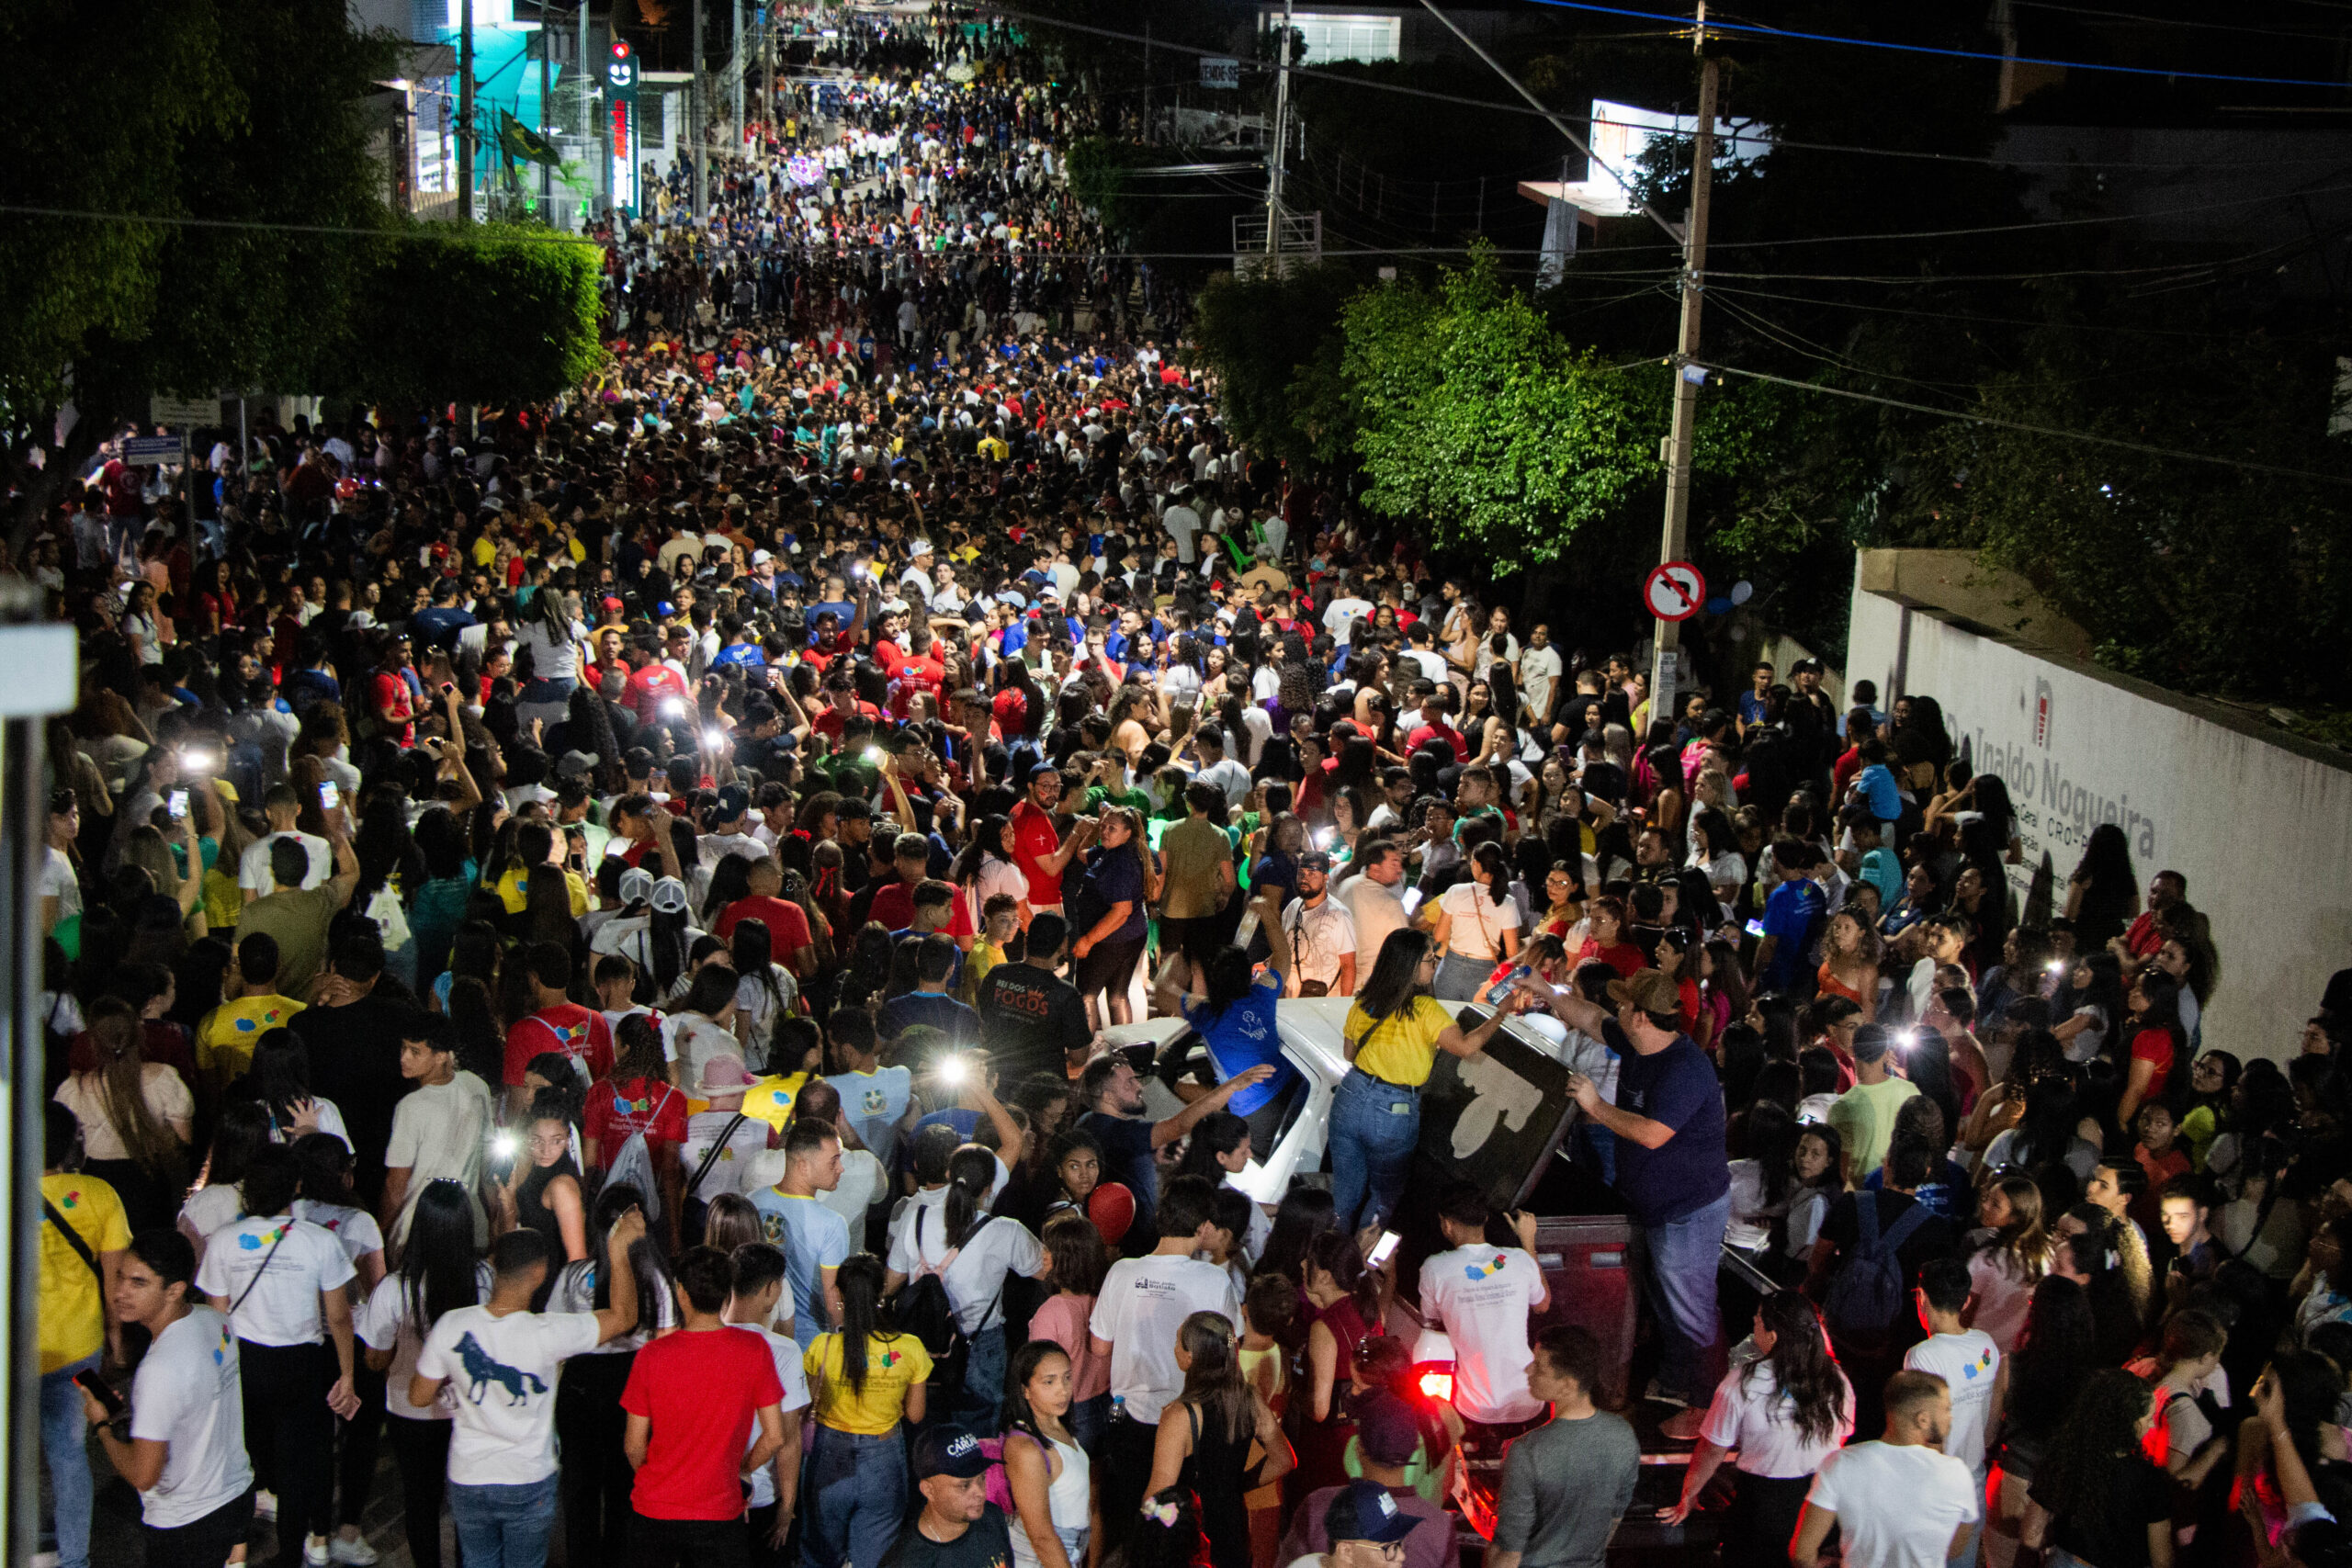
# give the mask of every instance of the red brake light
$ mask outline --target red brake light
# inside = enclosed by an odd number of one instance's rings
[[[1421,1370],[1418,1381],[1419,1389],[1425,1397],[1439,1403],[1450,1403],[1453,1395],[1453,1373],[1449,1365],[1430,1365]]]

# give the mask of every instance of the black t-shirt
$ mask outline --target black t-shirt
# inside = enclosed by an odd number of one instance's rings
[[[401,1027],[410,1010],[388,998],[372,995],[340,1008],[313,1007],[295,1016],[288,1026],[306,1047],[311,1090],[317,1097],[332,1101],[342,1113],[355,1150],[355,1189],[364,1203],[372,1208],[380,1193],[394,1107],[414,1086],[400,1073]]]
[[[1067,1052],[1085,1049],[1092,1037],[1084,1005],[1074,987],[1039,967],[1026,963],[1003,963],[992,967],[979,985],[977,1001],[982,1041],[1004,1083],[1013,1083],[1033,1073],[1065,1074]]]
[[[1910,1194],[1880,1190],[1844,1194],[1832,1203],[1824,1220],[1820,1235],[1837,1245],[1841,1265],[1859,1247],[1860,1232],[1856,1202],[1866,1197],[1876,1205],[1879,1235],[1883,1237],[1917,1201]],[[1917,1284],[1919,1269],[1927,1261],[1953,1253],[1957,1238],[1951,1223],[1930,1213],[1895,1250],[1906,1290]],[[1897,1314],[1897,1337],[1912,1338],[1917,1336],[1916,1315],[1906,1307]]]
[[[906,1525],[896,1543],[885,1554],[878,1568],[1006,1568],[1011,1561],[1010,1534],[1005,1516],[995,1504],[984,1504],[983,1515],[953,1541],[944,1543],[933,1541],[922,1532],[919,1517]]]
[[[1152,1140],[1152,1122],[1116,1116],[1091,1111],[1080,1118],[1077,1125],[1092,1135],[1102,1148],[1102,1180],[1123,1183],[1134,1196],[1136,1212],[1129,1237],[1153,1237],[1157,1193],[1157,1164]]]
[[[2040,1485],[2031,1492],[2032,1500],[2053,1512],[2049,1540],[2054,1545],[2099,1568],[2149,1568],[2148,1526],[2170,1522],[2173,1500],[2172,1485],[2166,1474],[2144,1457],[2135,1452],[2109,1478],[2101,1523],[2089,1529],[2077,1512],[2056,1510]]]

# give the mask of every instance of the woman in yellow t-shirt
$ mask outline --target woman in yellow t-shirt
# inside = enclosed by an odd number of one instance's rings
[[[1477,1057],[1510,1010],[1500,1007],[1466,1032],[1445,1005],[1429,994],[1438,967],[1438,952],[1429,932],[1408,928],[1389,934],[1345,1020],[1343,1047],[1351,1067],[1335,1093],[1329,1122],[1336,1219],[1345,1233],[1395,1216],[1419,1131],[1421,1092],[1441,1050],[1465,1059]]]
[[[804,1517],[810,1561],[878,1563],[900,1533],[909,1485],[900,1421],[922,1421],[933,1360],[918,1338],[889,1330],[880,1303],[887,1272],[881,1259],[862,1251],[844,1259],[835,1275],[842,1305],[842,1329],[820,1335],[803,1354],[817,1427],[807,1485],[813,1506]]]

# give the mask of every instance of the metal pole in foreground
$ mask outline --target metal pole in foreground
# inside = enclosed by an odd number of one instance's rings
[[[475,141],[473,131],[474,95],[473,0],[461,0],[458,49],[459,56],[459,109],[458,133],[459,158],[459,223],[469,224],[473,221],[474,153]]]
[[[1687,530],[1699,382],[1692,378],[1692,364],[1699,353],[1718,77],[1717,62],[1702,60],[1690,213],[1686,230],[1680,321],[1674,364],[1676,376],[1670,431],[1667,443],[1667,482],[1660,561],[1682,559],[1687,547]],[[1650,685],[1650,714],[1653,718],[1672,715],[1679,622],[1661,620],[1657,623]],[[1703,0],[1700,11],[1698,47],[1704,51]]]
[[[78,668],[77,639],[72,626],[38,624],[40,596],[28,583],[0,583],[0,654],[13,672],[0,699],[0,842],[7,845],[0,880],[0,964],[5,964],[7,1002],[0,1027],[0,1077],[8,1093],[9,1258],[7,1278],[9,1351],[7,1545],[10,1563],[29,1562],[38,1548],[41,1454],[39,1361],[39,1310],[45,1127],[45,1044],[40,1003],[44,935],[39,916],[40,874],[47,838],[43,717],[72,709]]]

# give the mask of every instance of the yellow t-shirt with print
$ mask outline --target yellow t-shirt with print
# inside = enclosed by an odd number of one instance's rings
[[[225,1001],[203,1020],[198,1032],[194,1055],[198,1068],[217,1086],[224,1087],[249,1069],[258,1040],[267,1030],[288,1026],[293,1016],[305,1010],[305,1003],[273,993]]]
[[[748,1117],[763,1122],[779,1134],[787,1130],[797,1095],[808,1079],[804,1071],[787,1076],[763,1077],[745,1089],[741,1109]]]
[[[1356,1043],[1354,1065],[1371,1077],[1406,1087],[1418,1087],[1426,1082],[1432,1071],[1439,1036],[1455,1021],[1451,1010],[1432,997],[1419,996],[1408,1011],[1375,1023],[1359,1004],[1350,1008],[1344,1025],[1345,1038]]]
[[[525,913],[527,908],[526,880],[524,871],[510,869],[496,881],[493,887],[508,913],[517,915]],[[584,916],[590,908],[587,884],[580,875],[566,869],[565,874],[571,902],[571,912],[574,919]]]
[[[104,1321],[98,1277],[45,1215],[40,1229],[38,1308],[40,1371],[50,1373],[97,1353],[104,1342]],[[94,1255],[123,1250],[130,1245],[130,1234],[122,1202],[108,1183],[85,1175],[69,1173],[42,1176],[42,1197],[77,1234]]]
[[[1006,960],[1005,950],[983,938],[977,940],[966,957],[963,983],[959,990],[960,998],[967,1005],[976,1006],[980,986],[990,970]]]
[[[820,1424],[854,1435],[881,1436],[890,1433],[901,1420],[907,1391],[931,1378],[933,1360],[920,1340],[910,1335],[868,1336],[864,1392],[853,1391],[843,1372],[843,1335],[837,1330],[820,1335],[804,1354],[804,1369],[815,1392],[814,1411]]]

